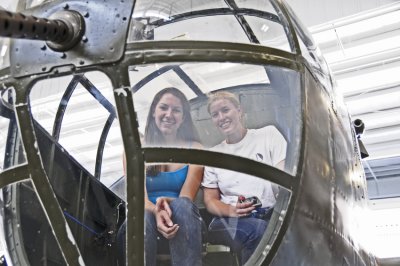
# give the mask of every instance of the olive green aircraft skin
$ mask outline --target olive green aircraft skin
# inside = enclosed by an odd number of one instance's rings
[[[48,249],[50,259],[57,265],[112,265],[117,259],[117,252],[115,234],[125,218],[127,219],[127,265],[143,265],[144,162],[176,162],[215,166],[258,176],[275,182],[288,191],[280,193],[268,231],[248,265],[376,265],[375,258],[357,242],[350,227],[353,210],[367,208],[367,191],[358,142],[352,122],[340,99],[335,96],[333,82],[329,72],[317,68],[304,58],[299,45],[299,35],[307,35],[307,30],[301,27],[287,5],[281,0],[271,1],[278,7],[289,23],[288,28],[295,54],[259,45],[203,41],[154,41],[142,43],[126,43],[129,25],[135,1],[113,1],[94,0],[90,1],[55,1],[44,3],[28,10],[19,10],[24,14],[46,19],[58,11],[74,10],[82,15],[84,22],[84,37],[66,51],[54,51],[42,41],[13,39],[9,68],[0,71],[1,93],[12,87],[15,91],[11,109],[1,103],[0,115],[13,120],[8,133],[9,138],[4,170],[0,175],[0,185],[3,189],[3,226],[8,259],[15,265],[35,265],[41,261],[28,259],[36,243],[29,244],[29,234],[27,228],[41,222],[49,225],[43,226],[43,237],[48,238],[54,247]],[[283,67],[297,71],[300,75],[301,115],[302,119],[299,154],[295,176],[266,165],[236,156],[208,151],[154,148],[141,147],[138,125],[128,73],[128,66],[164,62],[233,62]],[[73,74],[79,75],[92,70],[99,70],[106,74],[111,81],[127,159],[127,178],[126,203],[85,171],[80,172],[81,179],[66,189],[62,184],[68,177],[68,172],[62,172],[62,153],[57,143],[43,136],[43,130],[31,119],[29,103],[29,91],[38,80]],[[62,200],[78,189],[82,190],[85,203],[75,208],[73,215],[84,217],[84,210],[103,223],[110,234],[98,236],[95,243],[84,231],[67,220]],[[106,197],[99,201],[94,195],[99,189]],[[65,160],[65,165],[70,164],[74,167],[73,162]],[[44,211],[39,214],[28,209]]]

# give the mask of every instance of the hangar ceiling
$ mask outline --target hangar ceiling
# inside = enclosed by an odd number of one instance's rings
[[[342,93],[353,120],[357,118],[364,120],[366,129],[362,139],[370,155],[368,159],[364,161],[364,167],[366,172],[370,199],[376,199],[400,197],[400,62],[400,1],[322,1],[310,0],[304,1],[288,0],[288,2],[302,20],[304,24],[308,26],[336,78],[338,90]],[[309,10],[313,10],[311,16]]]
[[[333,1],[325,0],[285,0],[293,9],[302,21],[307,27],[312,27],[316,25],[323,24],[329,21],[333,21],[342,18],[350,16],[367,11],[385,6],[393,3],[400,2],[397,0],[337,0]]]

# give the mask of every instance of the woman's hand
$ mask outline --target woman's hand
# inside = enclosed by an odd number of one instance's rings
[[[170,208],[169,203],[171,200],[170,198],[164,198],[162,197],[157,199],[156,204],[154,211],[155,216],[157,224],[157,228],[160,233],[167,239],[172,239],[176,234],[179,228],[179,225],[173,223],[171,219],[172,215],[172,212]]]
[[[246,202],[240,203],[238,199],[237,205],[236,203],[235,214],[238,217],[245,217],[249,215],[255,208],[253,205],[253,202]]]

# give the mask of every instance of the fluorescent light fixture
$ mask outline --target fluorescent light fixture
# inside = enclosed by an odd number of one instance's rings
[[[380,52],[398,48],[400,41],[400,30],[398,30],[399,35],[388,38],[380,39],[381,37],[377,37],[367,42],[360,43],[359,45],[348,47],[344,43],[344,50],[340,50],[338,45],[338,49],[331,52],[325,53],[324,52],[324,56],[328,63],[335,63],[347,59],[355,58]]]
[[[396,125],[400,125],[400,105],[399,108],[394,110],[381,111],[367,114],[355,117],[361,119],[364,123],[367,131],[368,130],[378,128],[387,127]]]
[[[364,73],[360,74],[355,71],[354,74],[346,78],[337,79],[338,88],[345,97],[350,94],[354,94],[354,91],[361,92],[368,92],[368,91],[378,87],[381,87],[385,84],[400,84],[400,66],[396,66],[396,67],[376,69],[375,71],[364,71]]]
[[[351,114],[354,115],[367,113],[394,108],[400,107],[400,90],[398,91],[392,91],[392,92],[379,95],[375,95],[372,97],[364,97],[360,99],[356,99],[345,102]]]
[[[161,14],[160,12],[150,11],[144,11],[140,12],[135,12],[132,16],[132,18],[136,18],[151,17],[162,19],[167,21],[170,20],[169,16],[167,15]]]
[[[346,38],[350,37],[351,38],[354,36],[361,35],[364,33],[376,32],[377,31],[383,32],[385,27],[389,27],[393,26],[397,28],[400,26],[400,10],[393,12],[363,20],[343,26],[337,27],[338,35],[342,38]]]
[[[263,24],[261,28],[261,31],[266,32],[268,31],[269,27],[265,24]]]
[[[363,135],[363,142],[366,146],[370,144],[386,142],[399,142],[400,144],[400,137],[399,139],[400,133],[400,126],[398,126],[391,129],[384,129],[372,131],[366,131],[365,134],[365,138]]]
[[[4,57],[6,54],[8,46],[5,44],[3,44],[2,47],[0,54],[1,57]]]
[[[323,51],[326,59],[328,63],[333,63],[385,51],[392,49],[399,48],[400,38],[400,4],[390,5],[375,10],[362,13],[318,26],[312,27],[310,30],[313,34],[314,39]]]
[[[379,7],[375,9],[369,10],[349,16],[319,25],[311,27],[309,31],[313,34],[315,34],[332,29],[347,26],[345,25],[355,24],[360,21],[364,21],[373,18],[381,17],[391,13],[397,12],[400,8],[400,3],[396,2]]]

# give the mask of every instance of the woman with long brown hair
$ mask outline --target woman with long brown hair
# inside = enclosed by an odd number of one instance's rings
[[[145,215],[145,255],[146,265],[156,265],[156,257],[159,242],[168,241],[172,265],[185,265],[198,266],[202,264],[201,258],[202,244],[201,233],[202,221],[198,210],[193,201],[198,191],[203,175],[203,167],[194,165],[176,164],[156,164],[146,166]],[[181,91],[173,87],[169,87],[162,90],[156,94],[151,104],[147,119],[144,137],[144,146],[149,147],[168,147],[191,148],[201,148],[198,135],[191,118],[189,102]]]

